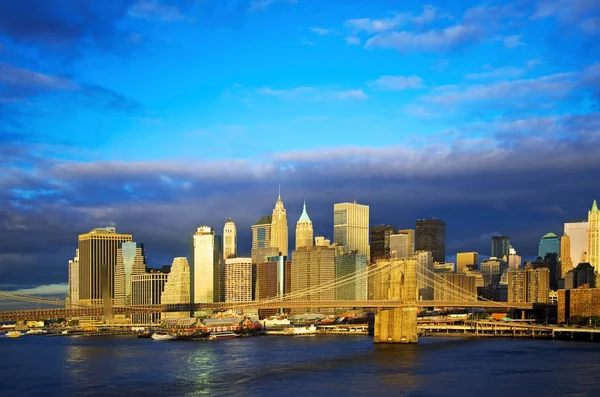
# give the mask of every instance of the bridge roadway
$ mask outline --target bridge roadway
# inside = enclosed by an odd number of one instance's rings
[[[244,309],[308,308],[356,308],[380,310],[399,308],[407,306],[401,301],[388,300],[269,300],[265,301],[202,303],[192,305],[186,304],[153,305],[137,306],[113,306],[113,314],[142,313],[183,312],[217,310]],[[0,311],[0,321],[16,321],[79,317],[95,317],[104,316],[103,306],[80,306],[75,308],[58,308],[10,311]],[[417,307],[458,308],[494,308],[499,310],[508,309],[533,309],[533,303],[515,303],[480,301],[447,302],[443,301],[417,301]]]

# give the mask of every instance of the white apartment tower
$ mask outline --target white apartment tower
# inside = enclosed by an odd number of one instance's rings
[[[216,235],[212,227],[208,226],[199,226],[193,236],[192,253],[192,259],[190,267],[191,285],[191,292],[190,294],[192,303],[205,303],[222,301],[222,261],[220,236]]]

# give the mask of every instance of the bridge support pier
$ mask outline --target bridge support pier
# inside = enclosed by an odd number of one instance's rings
[[[386,300],[395,300],[405,302],[402,307],[384,310],[380,310],[375,317],[374,336],[374,343],[418,343],[417,318],[418,310],[417,303],[417,284],[416,259],[391,259],[377,262],[376,266],[389,266],[389,271],[380,273],[374,280],[375,292],[375,299]]]

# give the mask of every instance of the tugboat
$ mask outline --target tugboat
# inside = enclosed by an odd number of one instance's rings
[[[22,336],[21,332],[17,331],[11,331],[5,334],[9,338],[17,338],[21,336]]]
[[[137,334],[137,338],[150,338],[152,337],[152,333],[148,330],[141,332]]]

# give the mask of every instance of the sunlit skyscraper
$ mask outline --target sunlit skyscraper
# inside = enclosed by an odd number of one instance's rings
[[[144,274],[146,271],[146,261],[143,243],[129,242],[122,242],[117,251],[117,260],[115,272],[115,297],[117,304],[126,305],[131,303],[131,279],[132,275]]]
[[[560,256],[560,239],[556,234],[552,233],[548,233],[543,236],[539,243],[538,250],[538,256],[544,259],[549,254],[557,254],[557,257]]]
[[[339,244],[345,247],[346,251],[357,251],[358,254],[362,254],[367,256],[367,261],[370,261],[369,232],[369,206],[358,204],[354,201],[353,203],[340,203],[334,204],[334,244]]]
[[[79,235],[79,293],[80,303],[91,305],[102,305],[102,299],[105,294],[111,299],[114,299],[114,291],[115,271],[117,259],[117,251],[122,242],[132,242],[132,234],[118,234],[115,227],[94,228],[88,233]]]
[[[588,224],[587,220],[582,222],[574,222],[564,223],[564,234],[569,236],[570,240],[570,257],[574,267],[578,264],[588,260],[583,258],[586,257],[588,236]]]
[[[77,248],[76,253],[74,258],[68,262],[69,274],[69,287],[68,292],[67,301],[70,305],[74,306],[78,305],[79,301],[79,251]]]
[[[187,259],[184,257],[178,257],[173,260],[169,274],[161,296],[161,304],[183,304],[190,303],[191,294],[190,293],[190,270]],[[162,318],[183,318],[188,317],[190,313],[186,311],[182,312],[164,312]]]
[[[231,258],[235,258],[237,254],[237,232],[235,223],[228,217],[224,226],[223,239],[223,259]]]
[[[560,258],[560,262],[561,274],[560,278],[564,278],[567,273],[572,270],[574,266],[571,257],[571,248],[570,237],[566,234],[561,237],[560,242],[561,245],[560,248],[561,253]]]
[[[309,246],[313,246],[313,227],[312,222],[307,212],[306,207],[306,201],[303,205],[303,210],[301,215],[297,223],[296,228],[296,250],[300,247]]]
[[[192,255],[191,256],[192,260],[190,268],[191,278],[191,302],[195,303],[218,302],[222,300],[222,287],[221,289],[222,276],[221,237],[215,234],[214,230],[209,226],[198,227],[193,237]]]
[[[597,273],[600,273],[600,213],[597,206],[596,200],[594,200],[591,210],[588,213],[587,260],[594,268]]]
[[[288,228],[286,211],[283,204],[280,193],[279,195],[272,213],[271,226],[271,247],[277,247],[282,256],[288,256]]]

